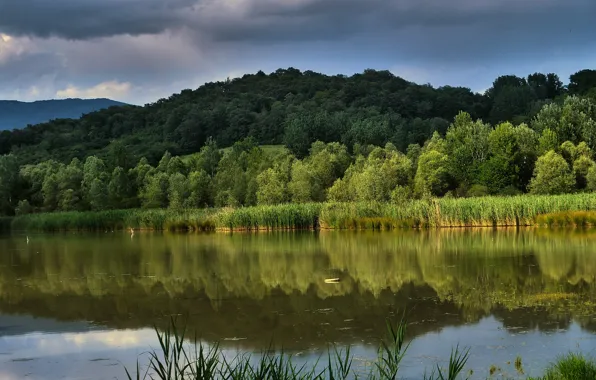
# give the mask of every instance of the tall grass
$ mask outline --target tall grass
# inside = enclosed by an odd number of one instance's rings
[[[551,227],[566,227],[570,226],[577,227],[588,227],[596,225],[596,211],[562,211],[564,212],[551,213],[540,215],[536,218],[536,224]]]
[[[531,378],[528,380],[591,380],[596,379],[596,363],[592,360],[587,359],[583,356],[575,353],[572,353],[560,358],[553,364],[547,368],[545,376],[538,378]]]
[[[318,227],[318,219],[324,204],[311,203],[309,204],[284,204],[272,206],[258,206],[232,209],[232,208],[223,209],[215,215],[215,222],[218,229],[227,230],[267,230],[290,229],[314,229]]]
[[[257,361],[253,361],[250,354],[240,355],[230,360],[224,356],[217,345],[207,349],[201,343],[197,344],[196,337],[193,345],[185,346],[184,342],[186,330],[177,328],[175,319],[171,319],[170,325],[163,333],[156,329],[159,345],[159,350],[149,351],[149,364],[143,372],[138,360],[135,373],[125,368],[127,379],[194,380],[226,379],[243,380],[280,379],[301,379],[305,380],[362,378],[353,367],[353,360],[350,347],[342,350],[334,346],[328,350],[324,364],[319,367],[322,356],[310,366],[306,364],[299,367],[293,362],[292,355],[287,355],[282,352],[277,354],[270,350],[265,351]],[[384,380],[397,380],[402,360],[408,349],[405,336],[407,325],[403,318],[394,326],[387,320],[388,340],[382,342],[378,357],[366,378]],[[445,373],[437,364],[437,372],[433,371],[430,376],[424,376],[429,380],[456,380],[463,370],[468,358],[468,352],[462,353],[457,347],[451,354],[449,365]]]
[[[70,230],[110,230],[123,229],[186,230],[198,231],[211,230],[251,230],[310,229],[364,229],[383,230],[401,228],[477,227],[551,225],[570,224],[583,225],[596,223],[596,192],[550,196],[525,195],[509,197],[448,198],[424,200],[411,200],[397,204],[369,202],[351,203],[332,203],[284,204],[279,205],[199,210],[195,209],[179,210],[153,209],[118,210],[95,212],[66,212],[25,215],[13,218],[11,225],[12,230],[42,230],[47,231]]]
[[[211,230],[216,228],[212,218],[213,210],[190,210],[144,209],[132,209],[128,210],[115,210],[91,212],[62,212],[24,215],[13,218],[11,224],[11,230],[18,230],[61,231],[68,230],[86,230],[99,231],[106,230],[139,229],[162,230]]]
[[[408,227],[420,228],[437,227],[475,227],[508,226],[530,226],[536,224],[536,218],[540,215],[548,213],[568,211],[589,211],[596,210],[596,194],[586,193],[551,196],[543,196],[525,195],[509,197],[447,198],[424,200],[412,200],[400,204],[388,203],[326,203],[322,209],[320,219],[321,228],[344,229],[388,229]]]

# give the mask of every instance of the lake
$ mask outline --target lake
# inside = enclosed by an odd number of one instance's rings
[[[123,365],[133,369],[139,356],[158,343],[152,326],[166,327],[174,315],[206,344],[220,343],[226,354],[263,351],[271,345],[297,355],[297,360],[314,362],[332,342],[340,346],[351,345],[357,364],[374,358],[380,338],[386,337],[385,318],[397,319],[405,309],[408,315],[408,337],[413,340],[400,371],[404,378],[420,378],[426,369],[445,364],[455,345],[470,347],[470,358],[465,371],[473,370],[473,378],[488,378],[491,365],[494,378],[540,375],[548,363],[571,350],[596,355],[596,267],[595,230],[497,229],[451,229],[438,231],[354,232],[315,232],[175,234],[142,232],[131,235],[122,232],[45,234],[14,235],[0,237],[0,379],[126,379]],[[522,357],[523,375],[513,366],[517,356]],[[327,278],[339,278],[339,283],[325,283]]]

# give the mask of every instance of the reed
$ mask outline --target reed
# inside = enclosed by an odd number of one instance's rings
[[[402,360],[410,346],[406,342],[407,322],[402,318],[395,326],[387,321],[388,340],[381,342],[378,358],[373,364],[367,377],[363,377],[353,366],[353,357],[349,346],[345,349],[338,349],[335,345],[327,351],[327,359],[322,366],[318,366],[322,356],[310,367],[305,364],[299,367],[293,361],[292,355],[286,355],[282,350],[279,354],[267,349],[256,362],[250,354],[238,355],[229,361],[220,350],[218,344],[208,348],[194,340],[194,344],[185,345],[186,328],[176,328],[176,320],[172,318],[169,327],[162,333],[155,327],[160,349],[148,351],[149,359],[148,366],[143,372],[138,360],[135,373],[124,367],[127,379],[194,380],[226,379],[251,380],[271,379],[304,380],[362,378],[384,380],[397,379]],[[457,348],[452,352],[446,373],[437,364],[437,371],[433,371],[430,376],[424,376],[429,380],[456,380],[463,370],[468,358],[468,350],[464,353]]]
[[[293,230],[298,229],[328,229],[387,230],[403,228],[476,227],[521,226],[543,225],[548,226],[564,226],[568,225],[583,226],[596,224],[596,193],[580,193],[552,196],[525,195],[508,197],[446,198],[437,199],[411,200],[399,203],[380,203],[376,202],[287,204],[219,209],[141,209],[92,212],[65,212],[27,215],[15,217],[11,223],[11,230],[38,230],[49,231],[72,230],[115,230],[133,228],[138,229],[200,231],[216,230],[227,231]]]
[[[54,232],[70,230],[93,231],[133,229],[152,230],[213,230],[215,226],[212,216],[214,210],[204,209],[191,210],[143,209],[132,209],[128,210],[115,210],[91,212],[63,212],[21,215],[12,219],[10,226],[11,230],[33,230]]]
[[[528,195],[505,197],[448,198],[425,200],[412,200],[401,204],[387,203],[326,203],[321,210],[320,224],[322,228],[341,229],[380,229],[446,227],[486,227],[509,226],[531,226],[537,224],[537,218],[541,215],[554,212],[585,211],[596,211],[596,194],[587,193],[550,196],[540,196]],[[583,218],[590,222],[595,219]]]
[[[564,212],[551,213],[540,215],[536,218],[536,224],[548,227],[590,227],[596,225],[596,211],[562,211]]]
[[[214,216],[217,229],[222,230],[282,230],[305,229],[316,229],[323,204],[313,203],[306,204],[285,204],[270,206],[260,206],[236,208],[228,208],[222,209]]]
[[[581,380],[596,379],[596,363],[592,360],[586,358],[580,354],[570,353],[568,355],[561,357],[554,363],[548,367],[544,376],[537,378],[530,378],[527,380]]]

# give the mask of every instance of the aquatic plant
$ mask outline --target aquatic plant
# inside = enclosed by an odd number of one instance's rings
[[[302,379],[306,380],[323,379],[346,379],[354,377],[358,378],[358,374],[352,369],[353,359],[349,345],[344,351],[334,346],[327,351],[327,363],[321,368],[317,369],[321,356],[310,368],[305,364],[299,368],[292,360],[292,355],[287,355],[282,351],[277,354],[267,349],[255,363],[250,354],[238,355],[231,360],[222,355],[217,344],[208,349],[196,341],[189,347],[184,344],[186,328],[178,329],[175,318],[172,318],[169,326],[162,332],[155,328],[159,344],[159,350],[149,351],[149,363],[143,375],[138,361],[134,375],[125,367],[126,376],[130,380],[137,379],[156,378],[162,380],[192,380],[197,379],[206,380],[218,378],[223,379]],[[403,317],[394,327],[387,319],[388,342],[382,342],[378,358],[368,375],[368,379],[396,380],[401,362],[409,346],[405,340],[407,324]],[[456,380],[467,362],[469,352],[461,353],[458,346],[451,354],[448,369],[446,373],[437,365],[437,371],[424,378],[431,380]]]
[[[449,198],[412,200],[396,203],[363,202],[347,203],[330,202],[326,203],[286,204],[247,207],[212,209],[138,209],[91,212],[65,212],[21,215],[14,218],[11,223],[12,230],[39,230],[48,231],[71,230],[113,230],[133,228],[138,229],[201,231],[211,230],[240,231],[311,229],[356,229],[387,230],[401,228],[478,227],[552,225],[593,225],[596,221],[596,194],[588,193],[559,195],[526,195],[506,197]]]
[[[561,357],[554,363],[548,367],[544,376],[536,378],[529,378],[528,380],[588,380],[596,379],[596,363],[592,360],[587,359],[582,355],[574,353],[570,353],[565,356]]]

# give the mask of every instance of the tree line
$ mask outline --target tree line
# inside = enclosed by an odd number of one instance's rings
[[[574,95],[596,99],[596,70],[582,70],[570,76],[568,84],[564,85],[556,74],[535,73],[524,77],[509,75],[498,77],[484,95],[463,87],[419,85],[394,75],[388,71],[369,70],[350,76],[337,75],[332,76],[290,68],[278,70],[268,75],[260,71],[237,79],[206,84],[195,90],[186,90],[142,107],[132,106],[116,106],[88,114],[79,119],[59,119],[13,131],[0,132],[0,155],[13,153],[21,164],[38,163],[52,159],[67,164],[74,158],[84,161],[91,155],[106,161],[115,142],[126,146],[132,160],[136,162],[144,156],[152,166],[157,165],[166,150],[175,156],[196,153],[211,136],[220,147],[227,147],[250,136],[260,144],[285,144],[296,157],[304,159],[314,141],[343,143],[351,153],[355,144],[384,146],[389,141],[402,153],[412,144],[423,145],[435,132],[444,135],[454,117],[461,111],[467,112],[474,121],[479,119],[494,125],[507,121],[517,125],[531,122],[545,104],[560,103],[565,96]]]
[[[487,195],[554,194],[596,190],[596,166],[594,160],[596,145],[596,104],[588,98],[568,95],[561,103],[545,104],[529,124],[505,122],[492,125],[461,111],[453,119],[443,135],[437,130],[422,144],[410,143],[403,152],[392,141],[377,145],[355,142],[351,147],[341,142],[315,141],[302,156],[287,148],[264,149],[254,137],[243,138],[226,149],[220,149],[216,140],[209,137],[198,153],[187,156],[175,156],[167,151],[154,166],[145,157],[135,162],[127,148],[120,141],[112,144],[106,157],[89,156],[84,161],[74,158],[67,164],[54,159],[32,164],[20,165],[16,154],[0,156],[0,190],[2,212],[9,215],[37,212],[134,208],[172,208],[233,207],[266,204],[336,201],[349,202],[369,201],[402,202],[409,199],[442,196],[462,197]]]

